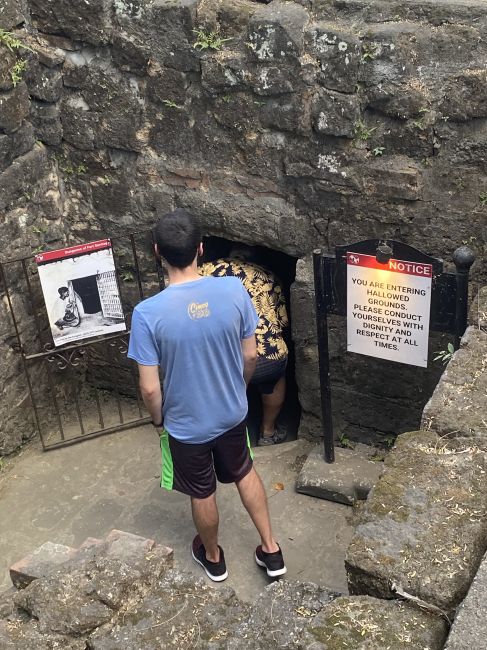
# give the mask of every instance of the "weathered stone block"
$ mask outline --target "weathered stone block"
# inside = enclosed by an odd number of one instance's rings
[[[360,103],[358,97],[353,95],[348,95],[331,91],[321,91],[316,96],[313,103],[312,116],[314,128],[318,133],[337,136],[354,137],[355,125],[360,118]]]
[[[355,449],[335,448],[335,463],[331,464],[325,462],[323,454],[323,444],[319,444],[310,453],[297,478],[296,485],[296,490],[301,493],[328,500],[352,506],[357,500],[365,500],[368,494],[377,482],[382,472],[382,463],[371,460],[373,449],[358,445]]]
[[[272,127],[283,131],[296,132],[300,134],[309,134],[311,127],[310,113],[306,106],[309,101],[309,97],[308,93],[304,92],[298,95],[285,96],[281,98],[271,99],[267,100],[261,108],[260,114],[262,124],[266,127]]]
[[[445,650],[472,650],[475,648],[480,648],[484,645],[487,638],[487,611],[485,601],[485,595],[487,588],[487,554],[483,559],[478,571],[465,599],[456,614],[453,625],[448,638]]]
[[[253,88],[255,93],[262,96],[287,94],[295,91],[298,83],[297,79],[299,72],[295,67],[278,65],[280,66],[259,66],[255,71],[253,75]]]
[[[241,54],[229,51],[222,51],[215,56],[211,56],[201,60],[202,78],[202,84],[205,89],[212,94],[236,91],[241,90],[247,85],[250,79],[250,73],[246,64],[245,57]]]
[[[96,45],[106,44],[110,41],[111,33],[111,0],[97,0],[97,2],[88,2],[82,0],[37,0],[30,0],[31,13],[36,26],[42,31],[49,34],[61,34],[77,40]]]
[[[425,408],[423,413],[422,426],[443,435],[448,434],[455,437],[476,437],[476,444],[480,444],[487,452],[487,423],[485,410],[487,391],[487,333],[476,327],[469,327],[465,333],[460,348],[448,364],[432,396]]]
[[[152,4],[151,10],[149,42],[151,46],[151,58],[165,66],[185,72],[192,71],[200,71],[199,56],[193,45],[196,40],[196,36],[193,31],[198,28],[196,20],[199,0],[155,0]]]
[[[20,589],[24,588],[34,580],[47,575],[56,569],[59,565],[63,564],[75,556],[77,549],[63,545],[47,542],[38,548],[32,553],[15,563],[10,567],[9,571],[12,582],[16,588]]]
[[[60,70],[47,67],[31,59],[29,62],[25,79],[31,96],[42,101],[52,103],[56,102],[60,99],[63,86],[62,78]]]
[[[259,650],[267,648],[283,648],[301,645],[306,631],[314,617],[327,608],[340,594],[324,587],[309,583],[300,583],[289,581],[278,581],[269,585],[253,605],[249,614],[236,628],[231,637],[226,640],[228,650],[238,650],[241,646],[241,640],[245,639],[247,646]]]
[[[60,109],[59,105],[49,104],[42,102],[36,102],[34,100],[31,104],[31,110],[30,117],[34,127],[36,138],[45,144],[55,146],[60,144],[62,139],[62,128],[60,114]]]
[[[16,57],[15,53],[9,50],[5,46],[0,45],[0,90],[10,90],[13,86],[13,82],[11,76],[11,72],[16,62]]]
[[[308,630],[308,636],[315,640],[306,647],[315,647],[324,650],[331,650],[337,648],[349,648],[377,650],[400,650],[408,648],[412,650],[442,650],[447,632],[447,624],[440,616],[426,612],[413,605],[396,601],[386,601],[368,597],[343,597],[338,598],[320,612],[310,623]]]
[[[5,93],[0,93],[0,129],[8,133],[14,131],[19,128],[24,120],[28,115],[30,110],[29,97],[25,82],[20,82],[15,88]]]
[[[483,68],[477,68],[468,70],[452,76],[447,82],[443,91],[443,100],[440,104],[440,109],[444,116],[455,121],[464,121],[473,118],[487,117],[487,96],[485,92],[485,88],[487,81],[487,71]]]
[[[5,30],[8,31],[25,21],[23,14],[20,0],[3,0],[2,4],[0,7],[0,27]]]
[[[473,326],[484,329],[482,330],[487,331],[487,286],[482,286],[479,290],[477,294],[472,301],[469,316],[469,321]]]
[[[128,34],[122,31],[116,30],[113,35],[112,51],[118,67],[125,72],[130,72],[142,76],[146,74],[150,58],[150,48],[148,44],[142,41],[142,39],[136,35]]]
[[[360,41],[355,34],[338,29],[335,25],[331,25],[324,23],[316,23],[309,28],[306,33],[306,50],[319,61],[320,71],[317,78],[319,83],[329,89],[344,92],[352,93],[356,91],[361,53]]]
[[[405,591],[442,609],[450,615],[464,597],[473,578],[486,547],[487,521],[485,509],[487,501],[487,482],[485,478],[487,466],[487,453],[469,446],[465,439],[448,441],[431,432],[420,431],[404,434],[398,437],[395,448],[385,460],[385,472],[369,496],[364,508],[359,525],[347,551],[346,564],[350,593],[387,598],[393,597],[395,588]]]
[[[97,113],[90,111],[88,106],[82,97],[70,96],[61,103],[60,117],[62,126],[63,139],[78,149],[85,150],[93,150],[95,147],[95,142],[99,142],[99,117]]]
[[[65,52],[60,47],[51,45],[48,40],[42,37],[38,33],[34,37],[29,35],[29,38],[25,39],[27,44],[35,53],[40,64],[49,68],[53,68],[62,64],[65,59]],[[67,48],[69,47],[68,43],[62,43]]]
[[[364,170],[364,188],[366,192],[382,196],[383,198],[394,199],[402,199],[412,201],[420,199],[421,195],[421,171],[419,165],[414,161],[404,156],[383,156],[376,160],[370,162]]]
[[[48,171],[48,161],[46,149],[41,145],[37,145],[28,153],[15,159],[11,165],[6,170],[0,174],[0,210],[3,210],[10,203],[24,193],[30,193],[38,181],[43,178]]]
[[[24,122],[22,126],[15,132],[9,135],[0,135],[0,172],[7,168],[11,164],[14,159],[27,153],[33,147],[35,142],[32,124],[28,122]]]
[[[249,22],[248,33],[249,47],[255,58],[262,61],[269,60],[279,60],[298,57],[302,54],[304,45],[304,28],[308,20],[308,15],[305,9],[294,3],[277,0],[268,6],[259,8],[253,15]]]

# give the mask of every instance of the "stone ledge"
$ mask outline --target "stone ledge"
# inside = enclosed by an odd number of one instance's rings
[[[350,592],[385,598],[394,598],[393,583],[405,591],[441,609],[450,615],[465,596],[487,545],[487,483],[485,479],[487,468],[487,454],[476,447],[470,446],[467,438],[448,441],[432,432],[419,431],[400,435],[397,440],[396,447],[385,461],[385,472],[369,496],[347,553],[346,562]]]
[[[481,565],[465,599],[459,609],[457,614],[446,645],[444,650],[474,650],[482,648],[486,642],[487,638],[487,607],[485,597],[487,590],[487,553],[483,559]]]

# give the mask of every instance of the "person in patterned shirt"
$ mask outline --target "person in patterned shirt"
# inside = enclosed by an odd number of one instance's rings
[[[257,366],[249,384],[254,385],[261,395],[263,412],[258,443],[260,446],[276,444],[284,441],[287,433],[284,427],[275,424],[284,402],[286,387],[285,375],[288,357],[288,349],[283,337],[283,331],[288,325],[288,318],[285,300],[282,288],[276,278],[271,272],[252,262],[239,259],[238,257],[245,255],[245,250],[234,251],[232,257],[204,263],[200,268],[201,275],[212,275],[217,277],[228,276],[239,277],[250,296],[260,320],[256,330],[257,350]]]

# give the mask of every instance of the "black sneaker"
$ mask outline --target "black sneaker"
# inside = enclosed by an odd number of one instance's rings
[[[260,544],[256,549],[255,556],[255,560],[259,567],[265,568],[268,576],[271,577],[276,577],[286,574],[287,569],[284,563],[282,552],[280,546],[278,551],[271,553],[264,552]]]
[[[228,571],[227,573],[223,549],[219,545],[220,557],[218,562],[212,562],[207,559],[205,548],[201,540],[199,534],[193,539],[191,550],[192,556],[195,561],[202,566],[208,576],[212,581],[219,582],[224,581],[228,576]]]

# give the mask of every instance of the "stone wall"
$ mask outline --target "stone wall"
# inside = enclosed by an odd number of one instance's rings
[[[300,259],[292,298],[293,324],[304,435],[319,431],[319,399],[309,257],[313,249],[379,236],[394,237],[447,260],[462,241],[476,248],[479,259],[485,251],[487,198],[485,145],[487,138],[487,103],[485,99],[487,7],[481,0],[435,1],[305,0],[264,4],[250,0],[2,0],[0,27],[16,31],[31,49],[16,52],[28,65],[16,87],[11,82],[12,52],[1,62],[0,109],[0,195],[6,226],[1,233],[3,255],[111,235],[150,227],[158,212],[184,205],[200,215],[207,234],[277,249]],[[390,433],[414,428],[442,368],[427,372],[401,368],[405,381],[398,385],[398,370],[382,364],[364,366],[342,358],[343,336],[337,328],[332,335],[338,424],[345,433],[350,423],[364,432]],[[5,382],[19,374],[14,359],[0,371]],[[485,269],[477,263],[475,273],[485,276]]]

